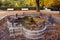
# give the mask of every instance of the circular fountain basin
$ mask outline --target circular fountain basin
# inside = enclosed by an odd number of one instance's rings
[[[30,30],[26,28],[23,28],[24,32],[25,33],[23,33],[26,38],[31,39],[36,39],[43,38],[45,34],[45,31],[47,27],[43,27],[42,29],[38,30]]]

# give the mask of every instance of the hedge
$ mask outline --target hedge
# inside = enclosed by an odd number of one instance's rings
[[[23,8],[28,8],[30,10],[36,10],[36,7],[0,7],[0,10],[7,10],[7,8],[14,8],[14,10],[21,10]],[[44,8],[39,8],[42,9]]]

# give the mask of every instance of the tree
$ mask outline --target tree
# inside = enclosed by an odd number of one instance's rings
[[[37,12],[40,12],[39,5],[39,0],[36,0],[36,8]]]

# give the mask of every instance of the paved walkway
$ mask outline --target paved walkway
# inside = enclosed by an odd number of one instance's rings
[[[26,14],[40,14],[38,13],[34,10],[33,11],[31,10],[29,11],[1,11],[0,14],[1,19],[0,17],[1,20],[4,16],[11,15],[20,14],[20,15],[24,13],[22,12],[26,12]],[[58,15],[59,12],[57,11],[51,11],[41,10],[41,13],[46,14],[52,14],[53,16]],[[60,32],[60,24],[57,24],[56,33],[56,34]]]
[[[10,15],[14,14],[12,15],[17,14],[23,14],[23,12],[25,12],[25,14],[39,14],[35,11],[37,10],[28,10],[30,11],[0,11],[0,16],[9,15]],[[58,11],[53,11],[41,10],[40,12],[44,14],[58,14],[60,12]]]

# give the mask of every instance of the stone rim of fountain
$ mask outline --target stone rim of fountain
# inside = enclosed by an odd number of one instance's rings
[[[46,26],[42,28],[44,29],[36,30],[31,30],[24,27],[23,26],[23,30],[25,30],[29,32],[41,32],[45,30],[46,30],[47,27]]]

